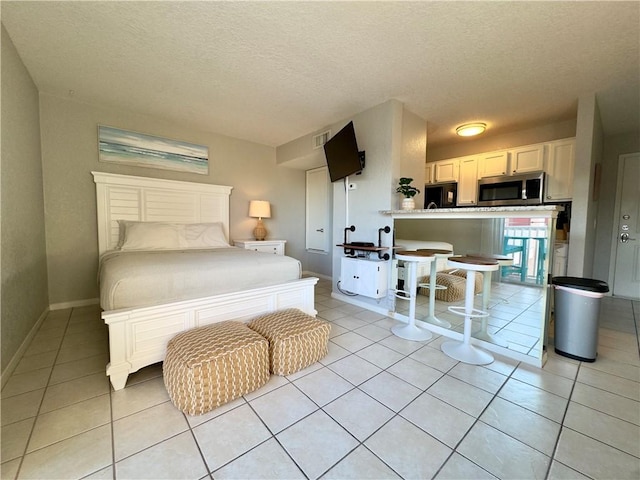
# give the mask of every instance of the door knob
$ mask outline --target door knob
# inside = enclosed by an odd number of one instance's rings
[[[634,238],[630,238],[628,233],[624,232],[625,233],[621,233],[619,238],[621,243],[626,243],[630,241],[635,241],[636,239]]]

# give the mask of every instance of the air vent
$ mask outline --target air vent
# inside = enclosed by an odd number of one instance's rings
[[[324,145],[328,140],[330,136],[330,131],[326,131],[313,137],[313,143],[312,148],[316,149],[319,148],[323,147]]]

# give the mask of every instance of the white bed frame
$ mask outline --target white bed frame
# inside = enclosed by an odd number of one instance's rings
[[[245,321],[257,315],[285,308],[297,308],[313,316],[317,313],[314,307],[314,287],[319,279],[310,277],[271,286],[202,298],[147,307],[103,311],[102,318],[109,327],[110,360],[106,372],[115,391],[124,388],[129,374],[149,365],[162,361],[166,353],[166,344],[175,334],[191,328],[231,319]],[[229,235],[229,198],[232,187],[148,178],[96,172],[92,172],[96,186],[99,254],[114,248],[118,241],[118,220],[192,222],[222,222],[228,239]]]

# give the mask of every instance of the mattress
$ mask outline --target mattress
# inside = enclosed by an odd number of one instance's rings
[[[200,250],[109,251],[101,257],[99,270],[100,304],[104,311],[163,304],[176,301],[193,299],[284,283],[301,278],[302,267],[299,261],[290,257],[232,247]]]

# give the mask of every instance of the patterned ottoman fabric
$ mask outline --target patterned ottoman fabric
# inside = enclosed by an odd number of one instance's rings
[[[233,400],[262,386],[269,380],[269,346],[267,340],[247,327],[244,323],[233,321],[227,321],[197,328],[180,333],[169,341],[163,367],[164,382],[170,397],[175,406],[189,415],[200,415]]]
[[[446,289],[437,289],[435,296],[436,300],[447,302],[455,302],[463,300],[465,296],[467,270],[457,269],[450,269],[437,273],[436,278],[436,284],[446,287]],[[481,272],[473,272],[475,275],[475,294],[481,293],[483,288],[483,277]],[[429,288],[421,287],[420,293],[424,295],[429,295]],[[426,276],[418,283],[423,284],[429,284],[430,277]]]
[[[480,272],[473,272],[475,275],[475,294],[481,293],[483,289],[483,274]],[[466,281],[467,274],[467,270],[457,269],[444,270],[443,273],[454,275],[464,278]]]
[[[436,278],[436,284],[446,287],[445,289],[436,289],[435,296],[436,300],[447,302],[456,302],[464,299],[465,296],[466,282],[465,278],[447,273],[437,273]],[[421,287],[419,292],[424,295],[429,295],[429,288]],[[429,275],[419,282],[422,284],[428,284],[430,280]]]
[[[277,375],[283,376],[292,374],[318,361],[328,353],[328,341],[330,330],[330,323],[315,318],[297,309],[287,309],[259,316],[250,321],[248,326],[264,337],[269,341],[269,352],[271,372]]]

